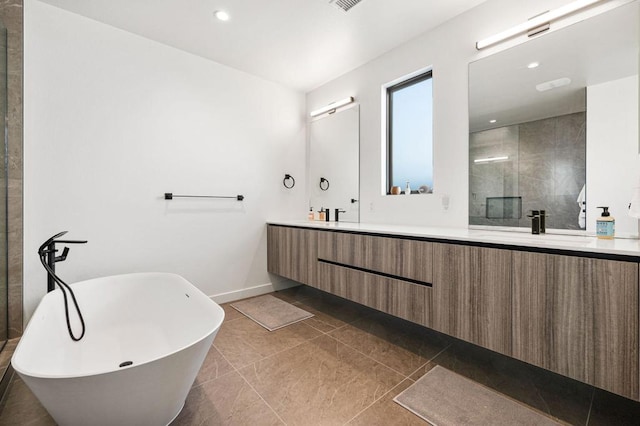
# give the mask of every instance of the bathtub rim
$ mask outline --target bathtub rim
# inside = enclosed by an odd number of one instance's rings
[[[134,364],[124,367],[102,371],[97,371],[84,374],[76,374],[72,375],[66,374],[50,374],[34,373],[16,364],[15,360],[19,353],[19,348],[31,325],[31,320],[27,325],[23,333],[11,358],[10,362],[15,371],[20,374],[35,378],[48,379],[69,379],[98,376],[127,370],[137,366],[141,366],[166,358],[197,344],[208,338],[210,335],[219,331],[225,318],[226,314],[223,308],[189,281],[180,275],[175,273],[163,272],[137,272],[103,276],[80,281],[68,285],[73,286],[101,279],[130,276],[143,275],[161,275],[178,277],[192,286],[213,303],[221,313],[221,316],[218,324],[200,338],[178,348],[178,349],[165,353],[160,356],[149,359],[141,363]],[[34,311],[33,318],[37,314],[41,307],[42,303],[42,299]],[[61,291],[58,287],[55,291]]]

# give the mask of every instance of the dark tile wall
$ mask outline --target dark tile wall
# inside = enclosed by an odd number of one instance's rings
[[[470,134],[470,176],[469,223],[473,225],[485,225],[529,227],[531,222],[526,216],[531,209],[543,209],[547,211],[547,228],[579,230],[578,221],[579,207],[576,201],[582,187],[586,181],[586,112],[570,114]],[[485,215],[486,197],[522,196],[522,219],[487,219]],[[476,164],[472,161],[477,158],[509,154],[509,161],[483,164]]]
[[[23,0],[0,0],[0,18],[7,29],[8,57],[8,201],[8,267],[9,277],[8,282],[9,298],[9,338],[19,337],[22,333],[23,325],[23,181]]]

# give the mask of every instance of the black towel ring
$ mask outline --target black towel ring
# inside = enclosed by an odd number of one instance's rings
[[[330,184],[328,180],[326,178],[322,177],[321,176],[319,186],[322,191],[327,191],[329,188]],[[324,183],[326,183],[326,186],[323,186]]]
[[[289,174],[285,174],[285,176],[283,180],[283,185],[286,187],[284,188],[290,189],[294,187],[295,185],[295,179]],[[287,180],[291,180],[292,182],[290,186],[287,185]]]

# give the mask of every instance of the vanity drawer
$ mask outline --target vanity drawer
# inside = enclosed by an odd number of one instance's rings
[[[318,260],[327,261],[338,265],[359,268],[366,271],[385,274],[391,278],[412,280],[422,284],[432,284],[433,268],[432,243],[398,238],[392,238],[336,232],[320,232],[318,238]]]
[[[347,267],[340,266],[330,263],[319,261],[318,266],[319,284],[318,288],[344,298],[398,317],[425,326],[431,326],[432,320],[431,308],[432,304],[432,287],[425,285],[421,285]]]

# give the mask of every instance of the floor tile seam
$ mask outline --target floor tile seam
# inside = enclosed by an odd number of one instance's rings
[[[399,374],[403,378],[400,382],[409,377],[403,373],[390,366],[389,366],[381,361],[377,360],[347,343],[343,342],[340,340],[329,334],[326,335],[331,338],[337,342],[346,346],[354,350],[366,358],[373,361],[378,364],[379,364],[395,373]]]
[[[499,391],[488,386],[484,387],[491,389],[510,400],[533,411],[538,413],[559,423],[560,424],[565,424],[569,425],[570,423],[556,416],[551,413],[551,408],[546,400],[540,391],[540,389],[538,386],[534,385],[535,390],[537,395],[544,404],[547,410],[548,411],[543,411],[543,410],[525,403],[508,394],[503,393]],[[589,413],[587,416],[587,423],[588,421]]]
[[[238,369],[237,372],[242,379],[259,397],[265,404],[276,416],[282,423],[282,424],[286,426],[288,424],[281,417],[279,414],[269,403],[263,396],[247,379]],[[242,368],[246,368],[253,365],[255,370],[255,362],[247,365]]]
[[[334,327],[334,328],[328,331],[324,331],[316,327],[310,323],[308,324],[304,323],[307,325],[322,333],[323,334],[327,334],[336,330],[338,328],[336,328],[330,324],[316,317],[316,320],[323,323],[330,327]],[[312,318],[308,318],[307,320],[310,319]]]
[[[253,385],[246,380],[244,376],[240,375],[244,381],[256,394],[273,413],[276,417],[283,425],[287,426],[287,423],[282,418],[277,411],[273,408]]]
[[[591,400],[587,417],[585,424],[585,426],[588,426],[590,422],[591,412],[592,412],[593,404],[595,397],[596,389],[594,386],[592,392]]]
[[[392,392],[403,383],[407,380],[414,382],[413,381],[413,380],[407,377],[391,388],[386,392],[378,398],[373,401],[373,402],[363,409],[350,419],[346,422],[343,424],[346,426],[370,408],[381,400],[386,396]]]
[[[407,378],[411,378],[411,377],[430,363],[435,362],[434,360],[452,346],[452,343],[449,343],[446,347],[439,351],[439,352],[429,359],[423,364],[414,371],[407,376]]]
[[[244,316],[242,316],[235,318],[231,319],[227,319],[223,320],[223,324],[228,324],[228,323],[236,321],[240,319],[244,318]]]
[[[327,333],[328,336],[341,343],[355,350],[364,356],[372,360],[377,362],[386,367],[399,374],[405,378],[409,378],[419,370],[434,359],[452,345],[450,344],[439,352],[433,357],[422,364],[417,369],[413,371],[408,375],[395,369],[395,368],[389,365],[382,361],[378,360],[367,354],[355,347],[329,334],[339,329],[337,329]],[[346,326],[350,324],[345,324]]]
[[[314,298],[313,296],[304,296],[300,299],[291,298],[295,301],[293,302],[288,302],[291,303],[297,303]]]
[[[312,341],[325,335],[327,333],[322,333],[321,331],[314,328],[317,331],[321,333],[321,334],[312,338],[303,341],[293,346],[288,347],[251,362],[237,367],[231,364],[239,373],[239,370],[247,367],[258,362],[261,362],[269,359],[286,351],[291,350],[300,346],[304,344]]]
[[[192,389],[196,389],[204,385],[216,380],[227,376],[235,372],[239,374],[232,365],[230,366],[234,369],[230,371],[221,375],[215,377],[204,381],[199,383],[191,388]]]
[[[252,389],[267,406],[285,426],[287,425],[277,412],[273,408],[264,398],[258,391],[245,377],[240,371],[239,368],[235,367],[229,360],[221,351],[216,348],[216,349],[223,359],[230,365],[233,370],[219,377],[223,377],[230,374],[234,372],[238,374],[243,381]],[[250,365],[255,364],[255,362],[246,366]],[[245,368],[245,366],[241,368]]]

